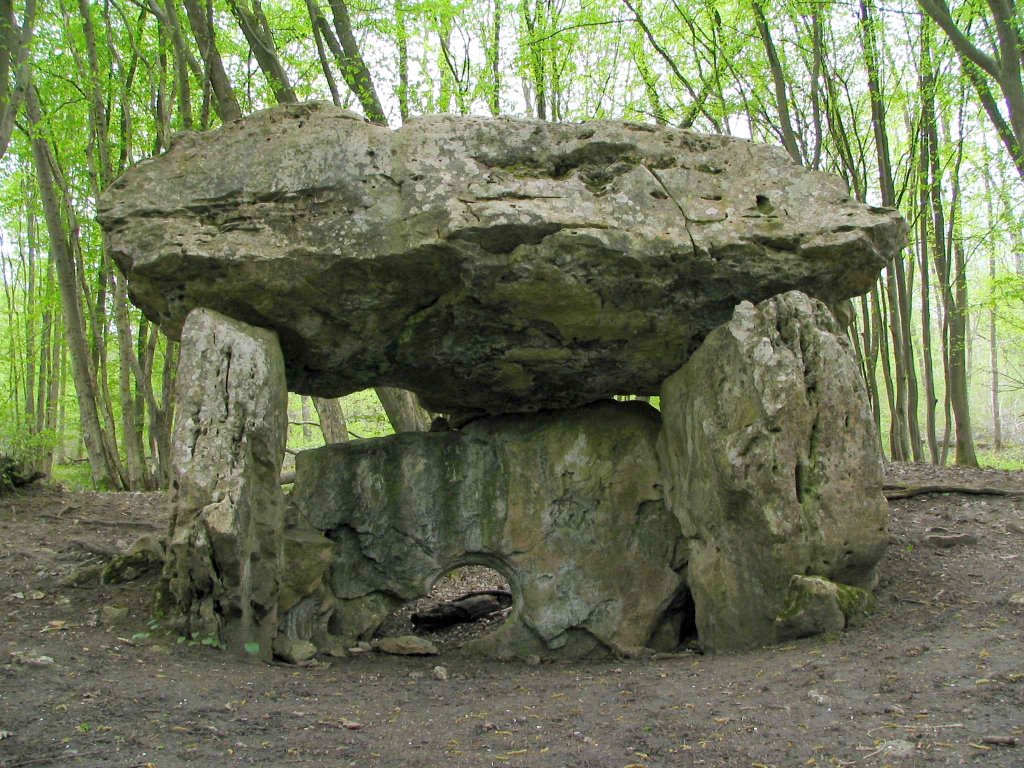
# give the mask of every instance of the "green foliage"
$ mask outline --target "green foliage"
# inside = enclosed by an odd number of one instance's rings
[[[19,463],[29,467],[39,466],[44,456],[53,450],[57,444],[57,434],[51,430],[46,430],[33,434],[25,428],[9,424],[0,424],[0,455],[9,457]]]
[[[993,448],[979,448],[979,462],[982,467],[1015,471],[1024,470],[1024,445],[1015,444],[998,451]]]
[[[440,111],[525,115],[563,121],[615,118],[662,122],[780,143],[778,96],[749,1],[656,3],[637,0],[385,0],[349,5],[353,31],[391,124],[398,126],[404,108],[411,115]],[[165,4],[108,3],[41,5],[30,57],[43,115],[35,134],[49,142],[62,184],[60,216],[77,265],[80,295],[105,428],[126,462],[126,415],[140,418],[147,473],[155,471],[153,414],[117,341],[128,334],[159,404],[165,403],[163,368],[173,346],[161,336],[147,359],[144,339],[155,331],[133,307],[126,307],[128,328],[119,328],[109,255],[95,221],[96,197],[109,180],[101,158],[108,157],[112,176],[166,148],[174,131],[214,129],[219,122],[198,46],[182,3],[171,4],[186,49],[180,74]],[[1021,277],[1023,186],[993,129],[957,54],[942,30],[924,24],[917,2],[872,5],[879,52],[877,68],[900,204],[911,223],[926,219],[924,237],[935,239],[934,226],[918,208],[922,49],[934,65],[942,193],[953,199],[952,171],[957,169],[956,209],[948,211],[945,227],[967,253],[973,352],[971,394],[976,431],[987,429],[988,393],[986,312],[994,313],[1002,357],[1000,381],[1009,438],[1024,439],[1017,398],[1024,389],[1024,283]],[[81,455],[78,401],[64,349],[49,360],[42,352],[46,333],[63,336],[62,311],[22,109],[7,155],[0,159],[0,393],[0,450],[32,463]],[[849,6],[791,0],[762,4],[781,65],[794,128],[806,164],[841,174],[859,198],[878,202],[878,173],[862,28]],[[340,104],[359,110],[359,101],[343,82],[351,68],[326,47],[320,61],[306,4],[263,0],[271,52],[277,54],[298,99],[331,99],[327,78],[336,80]],[[275,94],[226,0],[211,3],[218,50],[233,94],[244,114],[273,105]],[[903,263],[917,291],[923,276],[930,287],[938,411],[945,393],[935,261],[920,269],[918,242],[913,242]],[[372,390],[348,395],[341,401],[350,432],[365,438],[390,434],[391,428]],[[995,54],[993,20],[985,3],[952,3],[957,23],[981,50]],[[299,450],[322,444],[314,410],[303,416],[300,398],[292,397],[292,425],[288,449]],[[86,464],[54,466],[53,477],[74,487],[93,487]],[[923,363],[919,296],[913,296],[912,333],[918,370]],[[49,416],[41,422],[37,410],[41,381],[55,384]],[[874,370],[884,431],[891,422],[881,367]],[[873,338],[891,336],[883,309]],[[14,18],[23,17],[25,0],[14,0]],[[991,282],[985,267],[990,256],[998,265]],[[318,5],[333,29],[331,5]],[[892,364],[892,348],[877,353]]]
[[[91,490],[93,486],[91,479],[89,467],[87,463],[81,462],[82,463],[54,465],[52,476],[53,482],[59,483],[71,490]]]

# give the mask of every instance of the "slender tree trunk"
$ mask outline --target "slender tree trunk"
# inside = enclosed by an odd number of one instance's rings
[[[810,93],[812,113],[812,122],[814,129],[814,141],[811,157],[810,167],[816,170],[820,169],[823,139],[823,132],[821,108],[820,85],[824,59],[823,27],[821,10],[816,8],[812,15],[812,50],[811,89]]]
[[[993,447],[997,452],[1003,448],[1001,406],[1000,400],[997,322],[995,307],[990,305],[988,313],[988,337],[990,357],[990,393]],[[990,170],[986,167],[983,174],[986,204],[987,224],[990,232],[995,232],[997,224],[994,215],[992,183]],[[996,262],[996,250],[993,243],[988,246],[988,268],[990,285],[994,285],[997,273]]]
[[[541,0],[536,0],[533,11],[531,11],[529,0],[521,0],[520,5],[521,13],[529,38],[527,42],[529,52],[528,57],[529,68],[532,78],[531,86],[533,91],[535,114],[537,119],[547,120],[546,79],[543,54],[538,50],[539,44],[536,40],[538,33],[538,26],[542,10]]]
[[[398,99],[400,116],[403,123],[407,122],[411,114],[410,105],[410,91],[408,41],[408,17],[404,0],[396,0],[398,71],[398,83],[396,95]]]
[[[881,407],[877,379],[878,346],[877,337],[874,333],[872,319],[869,309],[868,298],[863,294],[860,298],[861,306],[861,316],[864,374],[873,416],[876,432],[881,442]]]
[[[148,485],[145,468],[142,434],[137,424],[131,378],[132,372],[129,361],[135,359],[135,350],[133,349],[126,300],[117,277],[112,275],[113,289],[120,363],[118,367],[119,396],[121,406],[122,442],[125,447],[125,460],[128,477],[129,490],[145,490]],[[141,381],[142,371],[136,371],[136,380]]]
[[[42,116],[34,87],[30,86],[26,96],[29,121],[33,129],[32,150],[49,237],[51,256],[55,264],[61,293],[68,349],[72,359],[72,367],[82,424],[82,434],[88,456],[92,480],[95,486],[102,488],[116,487],[117,480],[105,452],[97,407],[96,387],[90,367],[90,361],[73,262],[67,246],[67,237],[60,215],[60,207],[54,187],[49,146],[39,132]]]
[[[872,291],[872,304],[873,320],[876,336],[879,346],[881,365],[890,416],[889,442],[890,450],[890,458],[894,461],[904,461],[908,459],[902,426],[897,418],[898,410],[896,396],[896,388],[892,371],[892,365],[885,319],[886,315],[883,311],[884,295],[877,282]]]
[[[320,65],[332,97],[332,103],[339,107],[342,103],[335,78],[331,68],[324,42],[323,29],[326,25],[326,21],[323,17],[319,7],[315,0],[306,0],[307,13],[309,14],[314,41]]]
[[[928,24],[923,22],[921,37],[921,62],[918,91],[921,96],[921,122],[918,141],[918,240],[923,371],[925,388],[926,437],[931,461],[935,465],[941,461],[937,433],[936,414],[937,400],[933,356],[930,288],[931,272],[929,263],[930,177],[929,155],[930,139],[929,123],[934,123],[934,76],[930,64],[930,54],[932,43]]]
[[[241,118],[241,110],[224,67],[220,52],[216,44],[215,29],[212,19],[212,6],[208,4],[205,10],[197,0],[183,0],[191,29],[204,63],[205,79],[210,83],[214,96],[214,107],[222,122],[229,122]]]
[[[967,360],[968,347],[969,313],[967,298],[966,258],[960,233],[962,216],[960,211],[961,201],[960,172],[965,143],[963,119],[964,102],[960,101],[960,123],[961,134],[957,143],[956,159],[952,166],[952,188],[950,206],[950,224],[949,237],[952,254],[952,264],[947,260],[945,267],[947,279],[944,291],[949,328],[949,375],[947,387],[956,430],[956,444],[954,460],[957,465],[977,467],[978,463],[974,445],[969,403],[969,368]],[[937,161],[933,156],[933,163],[936,179],[940,179]]]
[[[270,86],[278,104],[298,102],[286,71],[279,58],[272,32],[262,10],[259,0],[251,0],[251,8],[247,0],[229,0],[229,6],[238,23],[263,74]]]
[[[6,154],[13,132],[16,117],[29,85],[31,72],[30,47],[34,29],[36,0],[25,0],[22,24],[18,25],[12,0],[0,0],[0,160]],[[12,68],[14,77],[13,88],[11,82]]]
[[[953,242],[954,260],[954,309],[950,321],[951,352],[949,389],[956,429],[956,448],[954,460],[957,465],[979,467],[974,443],[969,404],[969,367],[967,363],[968,319],[966,260],[962,239],[958,236]]]
[[[418,403],[412,393],[401,389],[386,387],[377,387],[375,391],[395,431],[402,432],[427,431],[430,426],[430,415]]]
[[[182,129],[191,130],[193,125],[193,112],[191,96],[190,77],[187,56],[187,51],[180,28],[177,9],[173,0],[164,0],[164,12],[167,18],[174,56],[175,79],[177,87],[179,113],[181,117]],[[82,4],[88,0],[80,0]]]
[[[922,460],[922,447],[918,416],[918,396],[911,328],[911,306],[903,257],[900,253],[886,269],[886,290],[889,308],[889,321],[895,370],[896,410],[891,414],[895,433],[900,443],[900,451],[906,459]],[[879,72],[879,61],[873,9],[869,3],[861,0],[860,5],[862,39],[871,101],[871,111],[882,205],[894,208],[897,203],[892,169],[884,99]]]
[[[47,431],[55,436],[57,428],[58,397],[61,372],[60,365],[62,346],[57,332],[58,312],[50,309],[48,301],[43,317],[43,333],[40,349],[41,370],[46,370],[46,375],[40,377],[38,406],[39,432]],[[52,471],[56,446],[51,443],[49,448],[41,458],[37,470],[50,477]],[[47,296],[51,296],[50,289],[53,284],[52,260],[48,266]]]
[[[347,5],[345,0],[330,0],[335,30],[337,37],[325,36],[337,59],[340,70],[346,83],[358,99],[368,120],[381,125],[387,125],[387,119],[375,89],[372,77],[359,49],[352,27]]]
[[[319,417],[321,431],[327,444],[348,442],[349,438],[347,424],[339,398],[322,398],[314,397],[312,400]]]
[[[153,419],[150,430],[155,434],[158,447],[158,469],[159,487],[168,488],[172,479],[171,448],[172,426],[175,412],[174,385],[178,357],[179,345],[164,336],[165,341],[162,374],[161,401],[158,408],[153,408]]]
[[[48,428],[46,423],[47,393],[54,374],[52,363],[51,343],[57,340],[54,334],[54,314],[51,307],[50,298],[52,294],[53,278],[52,274],[53,268],[52,261],[48,260],[47,265],[47,277],[43,290],[44,297],[40,328],[39,359],[39,378],[35,413],[36,419],[35,432],[40,433]]]
[[[38,301],[36,282],[34,215],[26,210],[26,242],[21,242],[19,250],[25,260],[22,262],[27,273],[25,325],[25,354],[26,370],[25,393],[26,418],[31,433],[37,433],[35,426],[37,422],[35,410],[36,396],[36,308]],[[40,370],[40,378],[44,375]]]
[[[300,397],[301,419],[302,422],[301,427],[302,436],[304,440],[308,440],[311,436],[310,423],[311,418],[310,405],[310,397],[303,395]]]
[[[920,146],[922,170],[925,175],[920,183],[918,250],[919,254],[921,323],[922,335],[922,357],[925,392],[926,435],[930,458],[933,464],[938,464],[940,459],[936,420],[936,408],[938,403],[936,394],[933,356],[930,288],[928,209],[929,211],[928,188],[923,181],[927,173],[927,143],[922,141]]]
[[[755,21],[768,61],[773,80],[775,100],[783,146],[796,164],[803,164],[803,160],[791,120],[785,73],[769,29],[762,4],[764,0],[750,0]]]
[[[494,0],[492,23],[488,54],[488,69],[490,76],[489,90],[487,99],[489,111],[493,117],[497,117],[501,114],[500,99],[501,91],[500,46],[501,22],[503,10],[502,0]]]
[[[438,21],[438,38],[441,54],[438,68],[440,73],[439,84],[438,109],[439,113],[447,113],[451,111],[451,100],[453,92],[459,87],[456,80],[458,73],[450,52],[450,42],[451,32],[449,20],[442,16]]]

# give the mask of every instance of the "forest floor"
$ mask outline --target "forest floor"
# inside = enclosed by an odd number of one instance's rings
[[[1024,766],[1024,606],[1017,604],[1024,589],[1024,496],[924,495],[892,503],[891,546],[881,568],[878,612],[864,626],[844,633],[741,654],[705,656],[689,652],[647,659],[531,665],[480,661],[443,642],[441,657],[411,658],[370,654],[322,661],[305,668],[251,662],[170,636],[149,625],[154,575],[120,586],[64,586],[91,546],[123,548],[142,532],[163,532],[166,516],[160,495],[77,493],[43,486],[0,498],[0,766],[310,766],[493,766],[529,768],[654,768],[662,766]],[[1024,491],[1024,472],[948,469],[901,464],[887,467],[890,481],[984,484]],[[949,548],[929,545],[928,535],[962,533],[973,536]]]

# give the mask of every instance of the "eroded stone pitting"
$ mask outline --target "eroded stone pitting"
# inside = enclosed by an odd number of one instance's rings
[[[206,307],[279,333],[291,390],[330,397],[381,384],[415,390],[433,410],[491,414],[574,407],[623,392],[653,394],[741,300],[760,301],[797,288],[830,304],[864,292],[904,242],[906,227],[895,212],[859,205],[836,177],[797,167],[778,148],[669,128],[606,120],[574,125],[523,120],[433,116],[414,119],[395,132],[328,105],[304,104],[271,109],[208,133],[183,136],[167,154],[131,169],[102,199],[99,210],[112,255],[128,277],[131,297],[173,337],[193,307]]]

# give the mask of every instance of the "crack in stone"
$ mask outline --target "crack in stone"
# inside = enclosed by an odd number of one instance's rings
[[[641,165],[658,183],[667,196],[676,206],[683,218],[684,226],[695,255],[699,250],[690,228],[690,220],[682,206],[670,191],[661,176],[652,168],[646,165]]]

